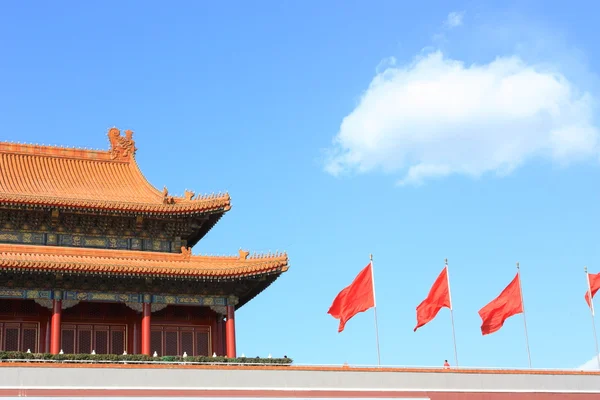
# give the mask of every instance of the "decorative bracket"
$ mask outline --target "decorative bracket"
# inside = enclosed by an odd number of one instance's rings
[[[126,306],[135,311],[141,313],[143,310],[143,303],[137,303],[129,302],[124,304],[126,305]],[[152,304],[151,307],[151,312],[157,312],[167,307],[167,304]]]
[[[58,209],[52,209],[51,214],[51,226],[54,228],[58,226],[59,220],[59,214],[60,214]]]
[[[41,306],[51,310],[53,309],[53,300],[45,299],[34,299],[35,302]],[[61,303],[61,308],[62,310],[73,307],[74,306],[80,303],[76,300],[62,300]]]
[[[227,298],[227,305],[234,306],[238,304],[239,303],[239,299],[237,296],[231,295]]]
[[[228,313],[227,312],[226,306],[210,306],[210,309],[219,314],[222,316],[224,316]]]
[[[142,230],[143,226],[143,217],[141,216],[136,216],[136,229],[138,232]]]

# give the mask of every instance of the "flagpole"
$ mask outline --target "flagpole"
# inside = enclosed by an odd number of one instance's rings
[[[375,323],[376,339],[377,353],[378,361],[378,365],[381,366],[380,353],[379,338],[378,329],[377,310],[376,303],[375,286],[374,273],[373,260],[373,256],[374,255],[370,254],[370,260],[372,279],[373,292],[374,308],[374,319]]]
[[[523,298],[522,287],[521,283],[520,270],[520,266],[518,261],[516,264],[517,269],[517,273],[519,280],[519,285],[521,302],[523,311],[523,315],[525,334],[526,343],[527,351],[529,366],[530,370],[532,367],[530,351],[528,336],[526,319],[525,308]]]
[[[595,343],[596,352],[598,364],[599,369],[600,367],[600,352],[598,344],[596,329],[595,324],[595,315],[591,287],[587,267],[583,267],[586,275],[586,279],[588,287],[588,291],[590,304],[590,308],[592,321],[593,332]]]
[[[453,313],[453,308],[451,292],[450,286],[449,271],[448,264],[448,260],[447,257],[445,260],[445,264],[447,280],[448,288],[450,303],[450,308],[451,320],[453,340],[454,350],[455,361],[455,365],[458,369],[459,364],[458,363],[457,348],[455,332],[455,327]]]

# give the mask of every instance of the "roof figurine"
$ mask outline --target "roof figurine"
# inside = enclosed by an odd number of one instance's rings
[[[112,159],[120,159],[125,161],[129,161],[133,159],[135,155],[136,150],[135,145],[133,138],[133,131],[129,130],[125,130],[125,137],[121,136],[120,130],[115,127],[109,129],[108,134],[110,145],[111,146],[110,151]]]
[[[239,249],[238,255],[239,253],[239,258],[240,260],[244,260],[248,259],[249,253],[248,251],[245,251],[241,249]]]

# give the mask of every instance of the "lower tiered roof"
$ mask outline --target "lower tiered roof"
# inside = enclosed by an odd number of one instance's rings
[[[286,254],[251,255],[247,252],[240,250],[238,256],[219,256],[191,255],[191,249],[182,248],[182,253],[159,253],[143,251],[96,249],[55,246],[39,246],[0,244],[0,271],[13,269],[35,271],[113,275],[168,277],[182,277],[216,279],[227,279],[270,274],[279,274],[288,270],[288,259]]]

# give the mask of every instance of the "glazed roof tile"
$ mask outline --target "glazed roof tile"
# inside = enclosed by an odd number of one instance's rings
[[[119,129],[113,128],[109,130],[110,150],[106,151],[69,148],[0,142],[0,204],[16,204],[129,212],[174,214],[219,211],[227,211],[230,207],[230,198],[228,194],[223,194],[194,197],[193,192],[186,192],[183,197],[170,196],[166,188],[160,191],[151,185],[142,174],[134,158],[136,150],[131,131],[127,131],[125,136],[121,136]]]
[[[97,273],[119,275],[171,276],[205,278],[235,278],[285,272],[288,268],[288,259],[286,254],[251,255],[241,249],[238,256],[219,256],[191,255],[191,249],[182,248],[182,253],[158,253],[141,251],[76,248],[52,246],[39,246],[0,244],[0,270],[17,269],[42,270],[67,273]]]

